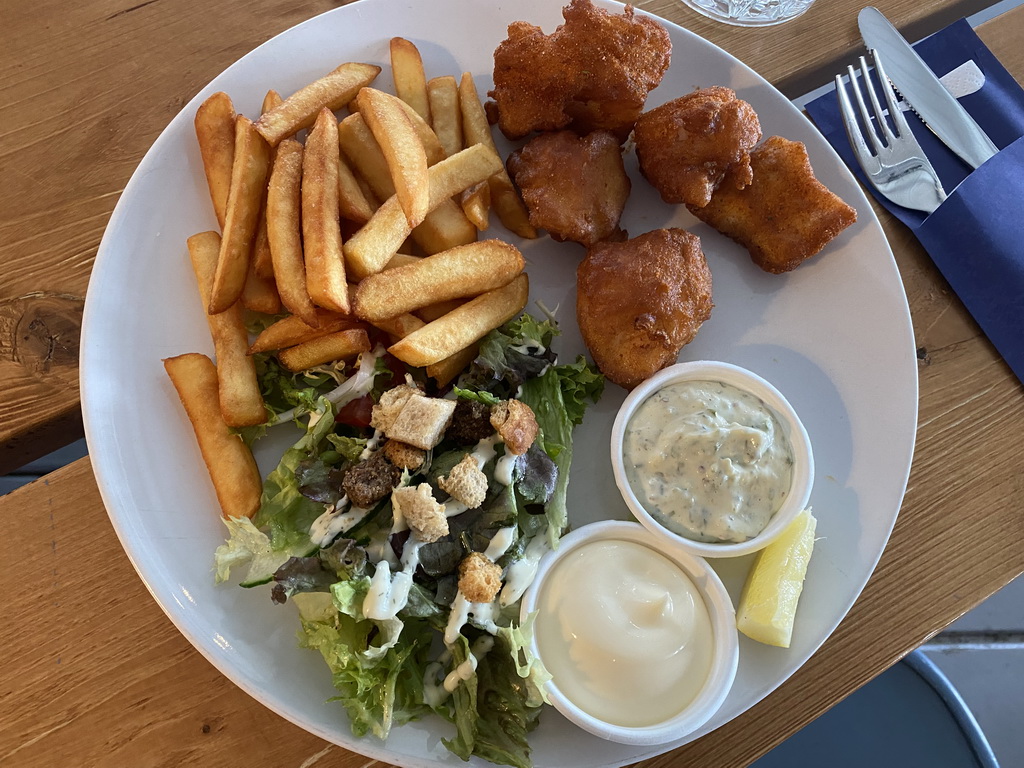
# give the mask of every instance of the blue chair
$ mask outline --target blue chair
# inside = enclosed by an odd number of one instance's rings
[[[753,768],[999,768],[997,760],[977,722],[959,694],[937,666],[920,651],[914,651],[898,663],[753,763]]]

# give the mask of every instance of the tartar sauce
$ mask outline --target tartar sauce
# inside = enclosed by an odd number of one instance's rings
[[[627,426],[623,447],[624,470],[632,490],[648,512],[675,533],[703,542],[743,542],[761,532],[782,505],[791,485],[794,456],[793,448],[774,411],[758,397],[731,385],[715,381],[683,381],[658,390],[638,407]]]
[[[582,710],[606,722],[627,727],[649,726],[673,717],[693,701],[705,683],[712,663],[713,640],[709,613],[695,585],[677,565],[659,552],[636,542],[621,540],[597,540],[582,545],[555,564],[545,579],[539,598],[535,630],[539,654],[561,692]]]

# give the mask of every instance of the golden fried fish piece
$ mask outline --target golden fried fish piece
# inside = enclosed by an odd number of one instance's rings
[[[749,154],[754,181],[740,191],[727,177],[705,207],[687,206],[695,216],[748,249],[755,264],[767,272],[777,274],[790,271],[822,250],[828,242],[857,220],[857,212],[815,178],[804,144],[773,135]]]
[[[729,173],[730,183],[742,188],[751,182],[749,152],[761,138],[761,129],[756,113],[748,103],[738,98],[733,90],[725,87],[712,87],[698,90],[644,113],[636,123],[634,136],[641,172],[660,194],[665,203],[681,203],[701,207],[707,204],[714,191]]]
[[[657,229],[621,243],[601,243],[592,247],[577,269],[577,320],[584,341],[598,367],[607,378],[630,390],[659,370],[675,362],[682,347],[693,339],[701,325],[710,317],[712,306],[712,279],[698,237],[682,229]]]
[[[659,84],[670,62],[671,40],[666,30],[653,19],[635,15],[631,5],[620,16],[595,7],[589,0],[572,0],[563,10],[564,23],[548,36],[538,27],[521,21],[510,24],[507,37],[494,52],[494,89],[489,94],[497,103],[499,128],[510,139],[522,138],[532,131],[547,131],[568,128],[582,134],[602,129],[610,130],[623,142],[643,109],[648,93]]]
[[[569,130],[538,135],[510,156],[507,163],[509,172],[521,192],[533,226],[547,230],[553,239],[560,241],[570,240],[589,246],[606,239],[625,239],[625,234],[618,225],[632,185],[625,171],[620,144],[610,131],[598,131],[581,137]]]

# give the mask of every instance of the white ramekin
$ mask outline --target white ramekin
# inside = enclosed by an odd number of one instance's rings
[[[735,612],[729,595],[719,577],[704,559],[692,555],[683,548],[652,534],[640,525],[627,521],[602,521],[582,526],[561,539],[558,549],[543,557],[534,581],[524,596],[521,615],[524,621],[536,611],[547,579],[558,562],[584,544],[600,540],[628,541],[646,546],[666,557],[680,568],[692,581],[703,600],[710,618],[713,641],[711,666],[705,683],[692,702],[676,715],[661,722],[646,726],[624,726],[608,723],[585,712],[563,693],[554,678],[546,686],[552,705],[569,720],[588,732],[613,742],[636,745],[664,744],[685,737],[706,723],[723,704],[734,682],[738,664],[738,636],[735,623]],[[533,632],[532,650],[543,661]],[[535,622],[543,622],[546,616],[536,615]]]
[[[694,554],[704,557],[730,557],[744,555],[763,548],[780,535],[787,526],[808,504],[814,477],[814,463],[810,440],[796,412],[786,399],[773,385],[753,372],[732,364],[714,361],[696,361],[677,364],[662,370],[631,391],[620,408],[613,425],[611,436],[611,459],[615,481],[626,504],[640,523],[663,541],[675,544]],[[684,381],[713,381],[726,383],[758,397],[774,411],[792,445],[794,462],[791,485],[785,501],[760,533],[744,542],[701,542],[672,531],[650,514],[634,493],[626,476],[623,455],[623,441],[631,418],[638,407],[655,392],[669,385]]]

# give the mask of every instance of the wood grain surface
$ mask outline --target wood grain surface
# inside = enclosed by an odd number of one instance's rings
[[[4,474],[81,436],[76,364],[80,310],[102,233],[120,194],[143,155],[169,121],[194,94],[230,64],[277,33],[317,14],[347,4],[347,0],[283,3],[272,0],[143,0],[84,0],[70,5],[59,0],[27,3],[5,3],[0,51],[0,149],[4,179],[0,194],[0,382],[0,474]],[[770,29],[742,29],[712,22],[673,0],[643,0],[636,5],[692,29],[746,62],[792,98],[826,81],[860,44],[854,19],[862,0],[820,0],[801,18]],[[877,0],[876,5],[915,38],[988,4],[985,0]],[[27,313],[33,313],[34,333],[27,341],[17,335]]]
[[[56,2],[20,6],[4,16],[13,47],[0,47],[0,60],[9,76],[0,86],[0,144],[9,186],[1,188],[0,257],[7,266],[0,287],[0,446],[56,423],[53,416],[75,411],[74,366],[67,359],[96,242],[117,194],[145,149],[181,103],[222,68],[271,34],[330,6],[324,2],[297,8],[252,2],[242,23],[220,5],[160,0],[139,4],[87,1],[56,14]],[[0,624],[0,766],[208,766],[356,768],[384,765],[325,743],[278,717],[225,679],[189,645],[157,607],[124,554],[106,518],[87,459],[0,499],[0,559],[11,576]],[[817,654],[780,689],[739,718],[692,744],[641,764],[647,768],[745,766],[1024,571],[1024,463],[1018,443],[1024,428],[1024,392],[907,230],[878,208],[906,286],[919,350],[920,412],[917,449],[904,506],[878,568],[849,615]],[[696,18],[694,29],[725,46],[777,81],[808,71],[796,58],[833,55],[812,44],[788,53],[789,65],[771,71],[770,34],[735,49],[733,32]],[[1024,9],[983,26],[979,33],[1018,80],[1024,79]],[[831,30],[835,50],[852,47],[856,3],[820,1],[806,17],[778,30]],[[954,5],[893,2],[879,6],[898,22],[924,23]],[[644,6],[677,20],[695,22],[673,4],[652,1]],[[108,55],[111,48],[147,52],[128,62]],[[63,398],[61,407],[31,414],[43,400]],[[94,136],[93,158],[77,128]],[[25,352],[13,352],[20,333],[27,333]]]

